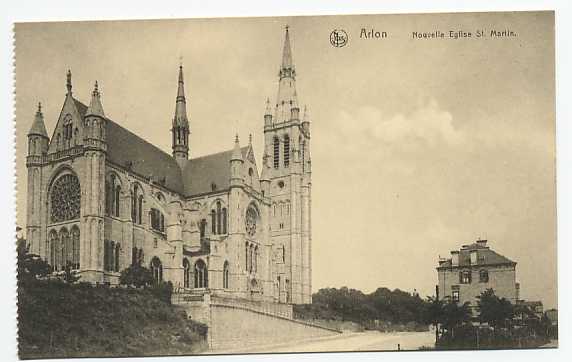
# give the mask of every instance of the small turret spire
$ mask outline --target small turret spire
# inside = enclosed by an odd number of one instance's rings
[[[45,125],[43,115],[41,108],[41,104],[39,101],[38,106],[38,108],[32,125],[28,133],[28,136],[33,135],[37,135],[48,138],[48,136]]]
[[[270,101],[269,97],[267,97],[265,109],[265,116],[267,115],[271,115],[272,113]]]
[[[71,95],[72,93],[72,76],[71,71],[69,68],[66,75],[66,83],[67,93]]]
[[[231,160],[232,161],[238,160],[239,161],[243,161],[242,153],[240,147],[238,132],[235,136],[234,148],[233,149]]]
[[[184,128],[188,129],[188,121],[186,107],[186,100],[184,88],[183,68],[182,63],[179,67],[178,82],[178,86],[176,100],[176,106],[175,115],[173,121],[173,126],[186,127]]]
[[[99,82],[95,81],[94,89],[92,92],[92,97],[88,108],[86,112],[86,115],[93,115],[102,117],[106,117],[105,116],[101,102],[100,97],[100,93],[98,87],[98,83]]]

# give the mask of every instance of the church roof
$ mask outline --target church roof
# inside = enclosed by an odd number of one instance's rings
[[[146,177],[153,177],[153,179],[161,184],[164,178],[164,186],[171,190],[182,194],[184,190],[180,167],[172,156],[124,128],[113,121],[108,119],[107,124],[107,158],[112,162],[120,166],[124,167],[141,176]]]
[[[182,176],[184,181],[184,195],[191,196],[204,194],[219,190],[224,190],[229,188],[230,184],[230,161],[234,150],[229,150],[188,160],[182,172]],[[241,148],[242,157],[245,158],[249,147],[247,146]]]
[[[164,186],[169,189],[187,197],[197,195],[210,193],[214,191],[228,189],[230,184],[230,162],[233,150],[229,150],[188,160],[182,171],[172,156],[106,117],[107,123],[107,159],[115,164],[128,169],[143,177],[152,177],[158,182],[165,178]],[[82,117],[86,114],[88,107],[77,99],[73,98],[78,111]],[[242,157],[246,158],[249,146],[241,147]]]

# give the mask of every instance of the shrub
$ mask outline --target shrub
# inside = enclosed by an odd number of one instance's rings
[[[119,279],[119,283],[123,285],[132,286],[139,288],[149,286],[153,284],[153,277],[152,273],[149,269],[137,264],[135,264],[127,268],[122,271]]]

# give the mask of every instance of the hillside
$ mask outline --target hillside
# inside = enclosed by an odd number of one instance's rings
[[[42,358],[128,356],[172,355],[191,354],[197,353],[206,348],[206,327],[187,319],[185,313],[169,303],[163,300],[150,290],[141,290],[103,287],[93,287],[83,284],[71,285],[60,282],[47,282],[37,281],[19,287],[18,303],[19,313],[19,354],[22,359]]]

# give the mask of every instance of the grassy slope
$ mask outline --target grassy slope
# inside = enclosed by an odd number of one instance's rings
[[[197,331],[197,325],[187,319],[184,312],[158,298],[148,291],[110,288],[100,288],[71,286],[60,283],[36,283],[19,289],[19,338],[20,358],[63,357],[130,356],[191,354],[196,353],[205,348],[205,340]]]

